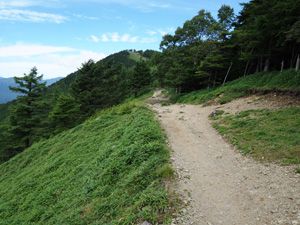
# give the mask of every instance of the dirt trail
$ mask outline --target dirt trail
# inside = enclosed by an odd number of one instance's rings
[[[254,96],[249,98],[243,98],[221,106],[180,105],[180,104],[162,107],[160,103],[151,105],[152,109],[156,112],[159,119],[168,136],[169,144],[172,150],[171,158],[174,167],[177,171],[178,177],[175,188],[183,197],[188,206],[178,218],[173,220],[173,224],[183,224],[216,225],[221,224],[228,225],[283,224],[300,225],[300,176],[294,172],[293,167],[283,167],[276,165],[256,162],[250,158],[242,155],[232,146],[228,144],[212,126],[209,117],[210,113],[217,108],[229,113],[233,113],[247,109],[287,107],[295,102],[286,100],[283,104],[278,101],[272,101],[273,95],[269,99]],[[154,94],[159,97],[159,92]]]

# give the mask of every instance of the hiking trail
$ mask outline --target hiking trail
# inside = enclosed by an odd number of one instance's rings
[[[265,108],[278,109],[284,107],[288,107],[293,104],[292,100],[277,101],[281,97],[271,95],[263,97],[253,96],[238,99],[226,104],[210,106],[176,104],[168,106],[163,106],[159,104],[170,99],[162,97],[161,90],[157,90],[152,98],[146,100],[155,112],[168,137],[168,144],[172,150],[171,154],[172,166],[176,171],[177,177],[174,186],[175,191],[181,195],[186,206],[182,210],[182,214],[173,220],[173,224],[220,225],[246,225],[283,224],[300,225],[300,174],[296,174],[293,166],[282,166],[271,163],[260,163],[247,156],[242,155],[235,147],[229,144],[212,126],[209,117],[212,111],[218,109],[230,114],[250,109],[260,109]]]

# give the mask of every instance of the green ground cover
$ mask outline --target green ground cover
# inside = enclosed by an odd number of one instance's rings
[[[282,74],[279,71],[275,71],[267,73],[258,73],[242,77],[233,81],[227,83],[223,86],[215,87],[217,88],[203,89],[186,94],[178,95],[173,93],[172,99],[180,103],[197,104],[201,104],[206,103],[213,99],[218,98],[220,103],[223,104],[237,98],[242,97],[248,94],[250,90],[255,89],[261,90],[266,89],[274,89],[272,88],[295,90],[300,90],[300,72],[296,73],[294,69],[284,70]]]
[[[241,112],[235,115],[220,116],[216,116],[217,121],[212,124],[221,134],[226,136],[230,140],[232,144],[236,145],[241,152],[252,156],[260,161],[266,161],[279,162],[283,165],[296,164],[300,164],[300,107],[294,107],[274,111],[265,109],[261,110],[249,110]]]
[[[160,223],[167,222],[171,214],[171,204],[168,190],[164,189],[163,179],[171,176],[174,171],[168,166],[169,152],[165,146],[164,137],[159,126],[152,113],[147,107],[138,103],[131,102],[106,110],[95,115],[84,123],[49,139],[35,144],[7,162],[0,165],[0,224],[137,224],[142,221],[146,220],[152,223]]]

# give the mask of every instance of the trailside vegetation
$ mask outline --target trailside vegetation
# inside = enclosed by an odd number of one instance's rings
[[[165,188],[163,178],[172,176],[172,172],[168,166],[169,153],[164,141],[164,136],[150,109],[140,103],[130,102],[99,112],[82,124],[61,133],[48,140],[37,143],[33,145],[7,162],[0,165],[0,212],[1,224],[131,224],[138,224],[146,220],[153,224],[157,223],[161,224],[170,222],[171,211],[170,193]]]
[[[252,93],[256,94],[273,92],[284,93],[294,95],[300,95],[300,71],[297,72],[293,69],[287,69],[282,72],[278,71],[269,72],[267,73],[261,72],[246,76],[240,78],[233,81],[228,82],[223,86],[219,86],[215,88],[203,89],[196,91],[191,92],[187,94],[176,94],[173,88],[173,94],[172,99],[180,103],[199,104],[209,104],[210,101],[218,98],[219,103],[224,104],[236,98],[242,97]]]
[[[234,146],[235,144],[243,154],[247,154],[253,157],[259,161],[278,162],[283,165],[296,164],[300,164],[300,136],[299,132],[300,128],[300,124],[299,120],[300,116],[300,107],[294,107],[278,110],[269,110],[265,109],[261,110],[249,110],[241,112],[235,115],[230,115],[222,117],[216,122],[212,124],[221,134],[226,136]]]
[[[130,58],[130,54],[126,51],[114,54],[107,58],[96,62],[89,60],[83,64],[77,71],[47,88],[33,89],[38,88],[43,84],[37,86],[43,76],[37,77],[37,69],[34,67],[31,72],[35,76],[36,82],[28,85],[28,88],[34,88],[28,91],[31,99],[28,103],[24,96],[20,95],[17,104],[13,102],[1,105],[0,110],[4,115],[1,121],[0,130],[0,163],[5,161],[42,139],[46,139],[65,130],[75,127],[99,110],[116,105],[133,96],[138,97],[148,91],[152,81],[152,77],[150,71],[150,67],[146,62],[146,58],[139,53],[130,53],[138,55],[135,61]],[[17,82],[28,79],[26,73],[24,77],[15,78]],[[11,88],[16,91],[20,91],[26,95],[26,91],[21,89]],[[123,62],[134,62],[129,65],[124,66]],[[148,56],[152,56],[153,51],[146,52]],[[23,104],[24,110],[20,108]],[[9,110],[9,105],[12,105]]]

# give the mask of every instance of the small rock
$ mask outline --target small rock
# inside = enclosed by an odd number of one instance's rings
[[[139,225],[152,225],[150,222],[146,221],[144,221],[144,222]]]
[[[277,224],[283,224],[284,222],[284,221],[280,219],[280,220],[277,221]]]
[[[222,158],[222,155],[218,154],[220,155],[216,155],[215,158]]]
[[[208,116],[212,117],[216,116],[218,114],[218,110],[215,110]]]
[[[294,225],[298,225],[299,224],[297,220],[293,220],[292,223]]]

